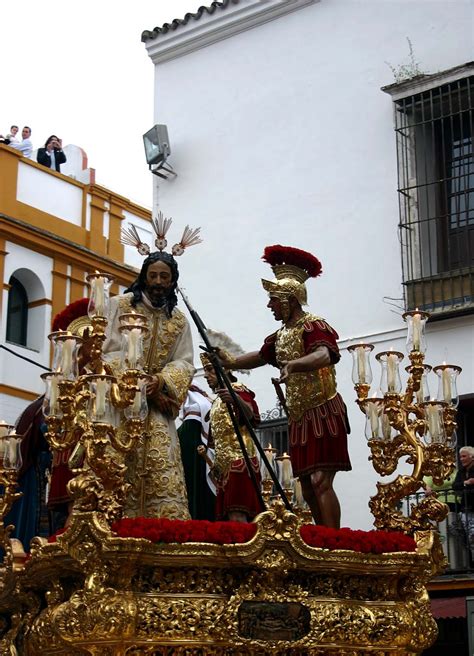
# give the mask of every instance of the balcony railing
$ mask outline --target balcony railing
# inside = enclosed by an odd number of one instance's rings
[[[436,492],[439,500],[447,504],[450,509],[447,517],[444,521],[437,524],[443,550],[448,561],[448,565],[444,575],[474,574],[474,510],[462,510],[469,507],[469,501],[463,493],[455,492],[451,489]],[[425,497],[425,493],[421,492],[406,498],[403,505],[403,512],[407,513],[411,504],[417,504]]]

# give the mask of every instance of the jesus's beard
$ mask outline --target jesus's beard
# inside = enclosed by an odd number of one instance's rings
[[[172,287],[165,287],[161,285],[150,285],[146,287],[145,291],[148,298],[153,307],[160,308],[166,306],[169,297],[173,292]]]

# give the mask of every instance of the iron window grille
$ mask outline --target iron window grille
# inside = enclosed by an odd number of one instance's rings
[[[287,454],[289,450],[288,437],[288,421],[281,405],[277,405],[276,407],[266,412],[261,414],[261,422],[257,429],[257,435],[260,442],[265,449],[269,443],[276,449],[277,455],[282,455],[285,451]]]
[[[418,308],[437,314],[472,312],[474,308],[474,141],[473,118],[474,92],[474,63],[446,72],[383,88],[394,97],[395,125],[398,164],[399,224],[405,304],[406,309]]]

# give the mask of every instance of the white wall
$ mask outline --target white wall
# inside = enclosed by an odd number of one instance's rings
[[[49,169],[44,171],[19,161],[18,170],[17,199],[21,202],[58,217],[77,226],[82,226],[82,214],[83,192],[81,187],[50,174]]]
[[[204,243],[191,249],[180,261],[181,281],[207,326],[227,332],[247,350],[259,348],[265,336],[278,327],[265,307],[267,300],[259,280],[272,274],[260,259],[265,244],[282,243],[311,250],[323,261],[323,276],[308,283],[310,310],[326,318],[338,331],[343,345],[375,334],[378,351],[391,346],[404,351],[400,249],[397,235],[398,213],[396,154],[391,98],[379,89],[394,80],[386,61],[395,66],[408,62],[407,35],[413,44],[415,57],[425,72],[436,72],[472,60],[473,5],[467,0],[453,3],[424,0],[325,0],[192,53],[155,66],[155,122],[168,125],[172,152],[170,160],[179,177],[165,181],[155,180],[155,198],[166,215],[174,217],[176,234],[184,223],[202,227]],[[335,477],[343,504],[343,524],[368,528],[371,523],[366,500],[373,493],[376,477],[368,463],[362,417],[354,402],[350,358],[346,351],[338,368],[339,387],[349,407],[353,432],[349,442],[354,472]],[[473,391],[471,318],[433,324],[430,330],[428,363],[437,364],[448,358],[466,369],[460,383],[465,394]],[[251,375],[262,411],[274,405],[274,394],[269,379],[273,372],[267,366]],[[397,299],[398,310],[385,301],[386,297]],[[178,39],[179,29],[169,37]]]

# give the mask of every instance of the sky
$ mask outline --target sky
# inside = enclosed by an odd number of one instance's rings
[[[19,0],[4,8],[0,41],[0,77],[2,81],[0,109],[0,134],[6,134],[12,124],[31,126],[34,148],[42,147],[49,134],[57,134],[65,144],[76,144],[87,152],[89,166],[96,169],[96,182],[150,209],[152,202],[152,179],[145,161],[142,136],[153,124],[153,65],[141,40],[141,33],[193,11],[206,2],[194,0],[90,0],[74,3],[63,0]]]

